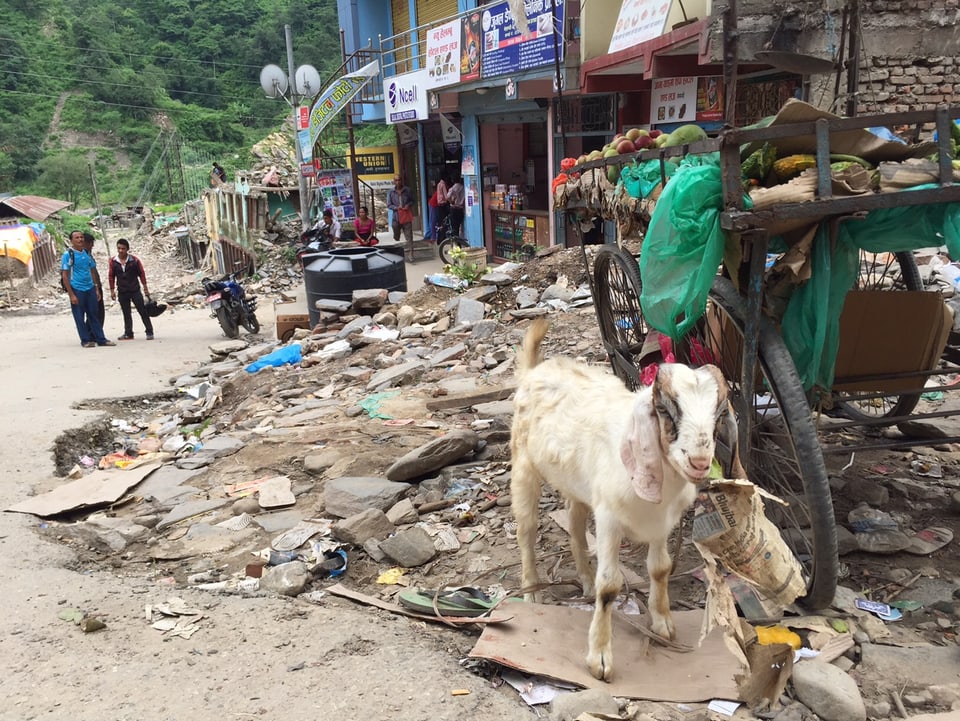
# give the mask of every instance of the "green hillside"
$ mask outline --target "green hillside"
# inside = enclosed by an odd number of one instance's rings
[[[102,204],[132,204],[149,188],[155,201],[176,199],[177,180],[169,174],[170,158],[209,171],[209,159],[217,160],[229,171],[249,166],[245,151],[291,113],[286,101],[266,99],[258,83],[261,66],[272,63],[287,69],[284,24],[292,25],[295,64],[313,64],[325,81],[341,64],[335,0],[9,0],[0,4],[0,192],[33,193],[59,197],[82,205],[93,203],[92,166]]]

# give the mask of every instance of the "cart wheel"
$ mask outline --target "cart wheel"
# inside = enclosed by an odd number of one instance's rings
[[[636,390],[640,385],[639,369],[635,359],[639,355],[648,329],[642,315],[639,299],[642,288],[637,260],[627,252],[617,246],[601,246],[594,262],[595,304],[602,340],[614,372],[630,390]]]
[[[908,251],[894,254],[881,254],[879,258],[874,254],[861,251],[860,258],[860,268],[855,287],[856,290],[866,290],[917,291],[923,290],[923,284],[913,253]],[[910,414],[916,407],[921,397],[920,393],[857,399],[857,393],[836,392],[837,406],[842,413],[852,420],[869,420],[901,417]]]
[[[751,414],[752,426],[749,448],[741,451],[750,479],[788,503],[787,507],[766,503],[767,516],[782,530],[784,538],[803,567],[808,593],[801,601],[807,607],[818,609],[831,604],[836,591],[838,568],[836,529],[830,486],[807,399],[789,352],[774,325],[765,319],[761,320],[754,398],[744,398],[740,392],[741,378],[740,368],[744,338],[746,311],[745,302],[728,279],[718,277],[714,282],[706,314],[677,347],[679,357],[694,366],[711,361],[721,368],[731,387],[731,399],[739,419]]]

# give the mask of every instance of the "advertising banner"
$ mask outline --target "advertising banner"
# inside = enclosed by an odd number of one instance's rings
[[[721,76],[658,78],[653,80],[651,98],[651,123],[657,124],[670,123],[714,122],[723,120],[724,104],[723,82]]]
[[[651,123],[688,123],[696,121],[697,77],[680,77],[678,78],[659,78],[653,80],[651,96]]]
[[[340,223],[353,221],[356,215],[352,187],[352,172],[348,169],[337,169],[333,170],[317,170],[316,175],[317,192],[319,196],[318,203],[324,210],[329,209],[333,211],[334,216]]]
[[[554,45],[554,13],[556,17],[557,28],[562,30],[564,21],[564,8],[562,0],[526,0],[526,2],[506,2],[494,3],[482,9],[481,18],[482,44],[481,51],[481,77],[486,78],[511,74],[552,64],[555,58]],[[516,19],[510,6],[524,7],[525,17]],[[563,36],[561,31],[557,39],[557,45],[562,61],[563,49]]]
[[[481,37],[481,12],[476,11],[463,18],[461,25],[461,37],[460,48],[461,52],[460,63],[460,82],[468,82],[480,79]]]
[[[427,89],[428,75],[427,70],[423,69],[414,72],[393,76],[384,80],[385,113],[386,124],[415,121],[426,120],[429,113],[428,108]]]
[[[664,31],[672,0],[623,0],[615,27],[609,44],[608,53],[612,53],[632,47],[660,36]]]
[[[358,94],[365,84],[379,73],[379,65],[377,61],[373,61],[354,73],[346,74],[337,79],[321,93],[312,107],[310,114],[309,143],[312,148],[324,127],[336,117],[346,106],[353,97]]]
[[[396,146],[380,146],[376,147],[363,147],[355,149],[356,171],[360,180],[375,189],[382,190],[388,190],[393,187],[393,179],[397,174],[399,166],[398,161],[398,152]],[[348,164],[350,159],[348,155]]]
[[[461,40],[460,20],[457,19],[433,28],[427,32],[426,53],[426,61],[428,76],[427,87],[432,89],[461,82],[460,46]]]

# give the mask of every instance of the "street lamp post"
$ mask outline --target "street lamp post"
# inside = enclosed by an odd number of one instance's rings
[[[320,75],[312,65],[303,65],[295,70],[292,43],[292,32],[291,27],[288,23],[285,27],[285,34],[287,61],[287,70],[286,74],[278,65],[267,65],[260,72],[260,83],[269,98],[282,98],[292,107],[293,117],[293,140],[297,165],[297,174],[299,183],[300,205],[300,215],[303,231],[309,226],[309,202],[306,179],[303,173],[303,155],[299,140],[298,128],[300,102],[304,99],[313,98],[320,89]]]

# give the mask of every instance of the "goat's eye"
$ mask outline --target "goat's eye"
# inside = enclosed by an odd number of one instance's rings
[[[661,403],[655,403],[655,409],[658,415],[663,415],[670,416],[670,412],[668,408],[665,404]]]

